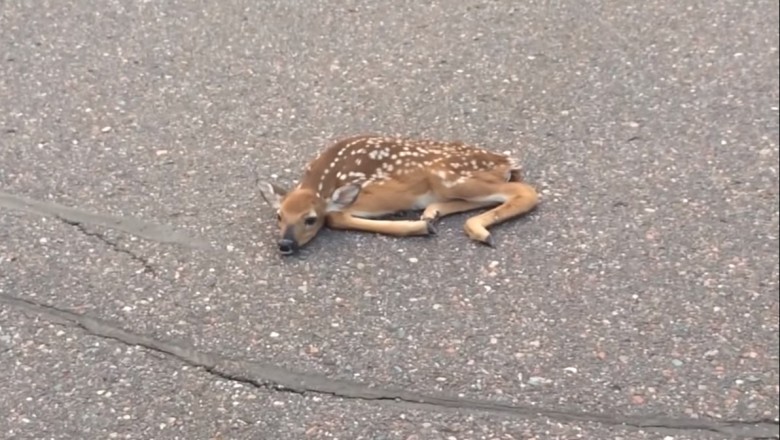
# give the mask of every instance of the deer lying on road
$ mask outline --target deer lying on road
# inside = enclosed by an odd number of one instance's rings
[[[532,211],[538,203],[538,195],[533,187],[521,181],[520,168],[510,157],[458,142],[442,142],[371,136],[356,136],[341,140],[326,149],[306,167],[301,181],[290,193],[268,182],[261,182],[261,195],[276,210],[280,233],[278,249],[282,255],[291,255],[314,238],[324,225],[336,229],[351,229],[396,236],[430,235],[436,233],[434,222],[443,216],[488,207],[493,208],[465,221],[465,232],[472,240],[494,246],[488,227]],[[380,218],[394,213],[423,209],[420,220],[389,220]]]

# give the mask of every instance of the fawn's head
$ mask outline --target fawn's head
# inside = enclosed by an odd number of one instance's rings
[[[340,211],[354,202],[361,190],[361,185],[357,183],[349,183],[335,190],[330,197],[322,197],[315,190],[299,186],[289,192],[269,182],[263,182],[260,187],[262,197],[268,204],[276,210],[276,215],[279,228],[279,237],[277,244],[279,253],[283,255],[290,255],[295,253],[303,246],[314,238],[326,222],[326,215],[330,212]]]

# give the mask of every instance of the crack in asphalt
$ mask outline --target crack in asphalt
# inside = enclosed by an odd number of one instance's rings
[[[185,233],[166,225],[154,224],[130,217],[120,217],[93,213],[57,204],[10,194],[0,191],[0,207],[40,215],[54,217],[66,222],[106,227],[114,229],[152,241],[180,245],[195,249],[206,250],[212,249],[212,245],[203,239],[192,237]]]
[[[0,293],[0,302],[42,316],[51,321],[66,322],[73,326],[81,328],[93,336],[114,340],[127,345],[137,345],[172,357],[180,361],[202,369],[217,377],[279,392],[287,392],[304,395],[310,393],[346,399],[389,403],[409,408],[417,408],[440,411],[445,410],[477,411],[531,418],[546,418],[563,422],[590,422],[634,428],[673,431],[706,431],[737,439],[780,439],[780,425],[777,420],[708,420],[688,418],[673,418],[650,416],[632,416],[539,408],[455,397],[438,396],[401,389],[374,387],[359,382],[331,379],[318,374],[295,372],[276,366],[249,361],[229,358],[215,354],[202,352],[186,345],[159,340],[125,330],[104,320],[37,302]]]
[[[141,264],[144,273],[148,273],[152,275],[156,275],[156,272],[152,264],[145,258],[128,249],[120,247],[119,244],[109,239],[102,234],[98,232],[89,231],[83,223],[67,219],[57,216],[57,218],[66,224],[74,227],[86,236],[92,237],[96,238],[105,244],[114,251],[120,253],[127,255],[133,260]]]

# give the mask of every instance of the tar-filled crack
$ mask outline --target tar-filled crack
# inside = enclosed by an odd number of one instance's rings
[[[98,232],[91,231],[86,228],[83,223],[63,218],[64,217],[58,217],[61,222],[74,227],[82,233],[87,236],[96,238],[101,241],[114,251],[128,256],[133,260],[141,265],[144,273],[155,275],[155,271],[153,267],[146,258],[142,257],[127,249],[121,247],[115,242],[109,239],[102,234]]]
[[[318,374],[296,372],[276,366],[229,358],[215,354],[202,352],[182,344],[165,341],[130,332],[101,319],[39,303],[31,300],[0,294],[0,301],[16,308],[42,316],[52,322],[61,323],[66,322],[81,329],[94,336],[114,340],[124,344],[144,347],[150,350],[170,356],[181,362],[200,368],[220,379],[242,383],[275,392],[287,392],[301,395],[312,394],[324,395],[344,399],[386,403],[408,407],[440,411],[444,410],[475,411],[525,418],[545,418],[561,422],[588,422],[642,429],[650,429],[662,431],[706,431],[716,433],[726,438],[759,440],[780,438],[780,426],[777,420],[720,420],[647,416],[630,416],[615,414],[592,413],[572,410],[538,408],[532,406],[512,405],[489,401],[418,393],[413,391],[371,386],[357,382],[330,379]]]

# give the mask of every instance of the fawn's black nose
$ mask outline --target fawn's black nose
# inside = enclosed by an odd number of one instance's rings
[[[294,240],[284,238],[284,239],[279,240],[278,244],[278,248],[279,252],[283,255],[289,255],[294,253],[297,249],[297,245]]]

